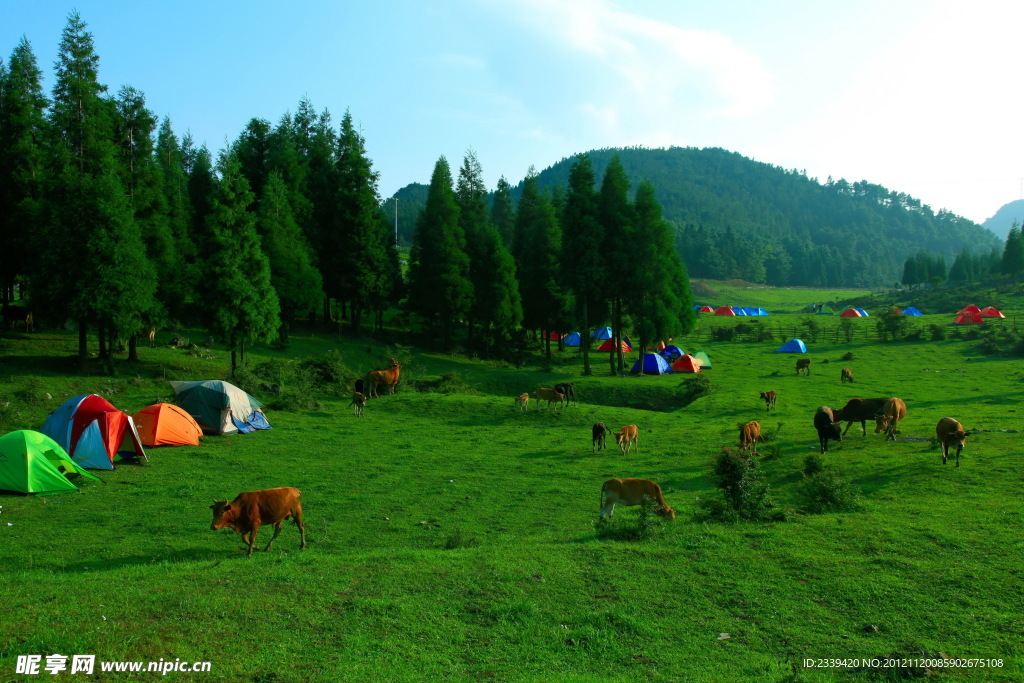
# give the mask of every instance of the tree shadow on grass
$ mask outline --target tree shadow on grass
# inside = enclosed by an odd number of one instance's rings
[[[66,573],[89,573],[99,571],[119,570],[128,567],[165,563],[188,563],[192,562],[226,560],[238,556],[244,557],[244,553],[234,550],[232,545],[222,550],[202,549],[190,549],[153,555],[138,555],[101,559],[77,559],[72,562],[61,562],[50,560],[39,561],[35,557],[31,565],[31,570],[41,570],[62,571]],[[29,569],[26,561],[22,569]]]

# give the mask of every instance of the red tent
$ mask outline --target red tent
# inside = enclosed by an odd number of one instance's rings
[[[979,324],[984,322],[984,321],[977,312],[971,312],[958,315],[953,324]]]
[[[735,316],[736,314],[730,307],[726,306],[722,306],[715,310],[714,313],[715,315],[728,316]]]
[[[602,345],[598,347],[597,351],[611,351],[614,347],[611,339],[607,339]],[[632,347],[623,340],[619,342],[623,352],[632,352]]]
[[[957,312],[957,315],[968,313],[972,313],[976,314],[981,312],[980,308],[973,304],[972,304]]]
[[[682,372],[688,372],[695,373],[701,371],[701,362],[692,356],[684,354],[674,361],[671,367],[673,371]]]
[[[848,308],[840,314],[840,317],[863,317],[860,313],[853,308]]]
[[[715,309],[708,305],[703,305],[699,310],[699,312],[711,312],[713,313]]]
[[[897,306],[893,306],[891,310],[891,314],[899,315],[903,314],[903,310],[899,307]]]
[[[563,335],[559,333],[555,332],[550,332],[546,334],[546,339],[557,342],[561,339]]]
[[[1006,316],[993,306],[988,306],[980,311],[979,315],[980,317],[1005,318]]]

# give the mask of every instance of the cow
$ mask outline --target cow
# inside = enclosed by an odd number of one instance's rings
[[[755,455],[757,454],[756,447],[756,443],[759,439],[764,440],[761,434],[761,425],[756,421],[749,421],[740,428],[740,449],[744,450],[750,447]]]
[[[552,388],[539,387],[536,393],[538,401],[547,401],[549,411],[553,403],[559,403],[559,408],[565,400],[565,395]]]
[[[907,409],[905,403],[901,399],[893,397],[887,400],[879,414],[876,415],[876,426],[875,433],[885,433],[885,439],[895,441],[895,437],[897,425],[906,415]]]
[[[796,373],[799,375],[803,370],[809,377],[810,369],[811,359],[806,358],[796,359]]]
[[[156,327],[150,326],[147,331],[147,336],[149,347],[151,348],[155,346],[155,339]]]
[[[379,397],[378,388],[381,384],[389,388],[389,395],[393,395],[397,384],[399,380],[401,366],[396,359],[391,358],[391,368],[387,370],[374,370],[369,373],[366,379],[369,385],[369,390],[368,394],[370,398]]]
[[[514,404],[518,407],[520,412],[528,411],[528,405],[530,398],[528,393],[523,393],[514,399]]]
[[[357,379],[354,383],[354,392],[359,393],[365,393],[364,389],[365,385],[364,379]]]
[[[870,399],[856,398],[851,398],[843,408],[835,412],[836,422],[844,421],[848,423],[843,433],[844,437],[854,422],[860,422],[862,426],[862,433],[866,436],[866,421],[875,419],[885,406],[887,398],[874,398]]]
[[[574,405],[578,405],[576,399],[574,383],[569,382],[557,383],[554,388],[557,392],[562,393],[565,397],[566,405],[570,399]]]
[[[610,430],[603,422],[598,422],[593,425],[592,430],[592,452],[606,448],[606,438]]]
[[[765,401],[766,407],[766,413],[772,408],[776,407],[777,393],[775,390],[768,390],[770,391],[760,393],[760,398]]]
[[[940,443],[942,451],[942,461],[945,466],[947,462],[950,446],[956,446],[956,467],[959,467],[959,456],[965,445],[965,440],[968,435],[961,424],[953,418],[947,417],[942,417],[938,423],[936,429],[937,437]]]
[[[354,406],[354,416],[359,417],[364,417],[364,410],[367,400],[365,395],[360,392],[355,392],[352,397],[352,401],[349,405],[350,407]]]
[[[638,439],[638,429],[636,425],[626,425],[618,432],[614,433],[615,441],[625,455],[628,451],[635,446],[636,452],[639,452]]]
[[[842,441],[841,425],[837,423],[835,415],[836,411],[827,406],[821,406],[816,411],[813,420],[814,425],[818,433],[820,445],[820,452],[823,454],[828,452],[828,442],[830,439]]]
[[[2,314],[4,323],[12,330],[20,323],[24,324],[26,333],[33,330],[33,319],[32,312],[28,307],[9,304],[3,307]]]
[[[841,383],[844,383],[848,382],[853,383],[853,374],[851,369],[845,368],[841,368]]]
[[[610,479],[602,485],[599,504],[601,519],[611,518],[616,504],[620,504],[624,506],[634,506],[642,504],[644,497],[649,498],[658,504],[656,514],[673,519],[675,518],[675,512],[664,499],[661,488],[658,484],[650,480],[628,478],[630,479]]]
[[[215,501],[210,507],[213,512],[212,531],[228,526],[241,534],[248,547],[247,556],[251,556],[260,526],[264,524],[274,524],[275,532],[264,550],[268,552],[279,534],[284,520],[291,516],[300,531],[300,549],[306,548],[305,531],[302,519],[301,491],[292,487],[280,487],[275,489],[241,492],[233,501]]]

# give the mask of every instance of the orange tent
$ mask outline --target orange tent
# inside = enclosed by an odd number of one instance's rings
[[[607,339],[602,345],[598,347],[597,351],[610,351],[614,349],[614,347],[612,339]],[[632,347],[623,340],[619,342],[623,352],[632,352]]]
[[[708,305],[703,305],[699,310],[699,312],[711,312],[713,313],[715,309]]]
[[[202,430],[192,416],[185,410],[175,405],[167,403],[157,403],[149,406],[138,412],[132,419],[139,432],[142,443],[146,446],[173,445],[198,445]]]
[[[682,372],[690,372],[695,373],[701,371],[701,361],[689,355],[683,355],[674,361],[671,367],[673,371]]]
[[[979,316],[981,317],[1004,318],[1007,317],[993,306],[988,306],[980,311]]]
[[[899,315],[903,314],[903,310],[899,307],[897,306],[893,306],[891,310],[891,314]]]

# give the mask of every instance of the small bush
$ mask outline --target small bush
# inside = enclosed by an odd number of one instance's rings
[[[770,487],[762,481],[758,460],[747,453],[724,447],[712,463],[712,473],[718,487],[722,490],[725,502],[724,506],[714,501],[708,500],[700,501],[699,505],[705,517],[722,521],[741,519],[753,521],[785,521],[787,514],[777,504],[770,493]]]
[[[815,453],[807,456],[804,460],[804,465],[803,474],[808,477],[812,476],[824,470],[826,466],[825,462],[822,456]]]
[[[834,512],[855,509],[859,506],[861,493],[859,488],[855,486],[847,480],[837,471],[828,467],[805,477],[796,487],[796,493],[802,510],[812,513]]]
[[[715,388],[708,376],[700,372],[681,382],[676,392],[675,401],[678,407],[684,407],[689,405],[701,398],[709,395],[714,392]]]
[[[602,519],[597,522],[597,537],[606,540],[635,541],[643,541],[652,539],[661,534],[663,530],[664,518],[657,514],[659,503],[645,495],[639,507],[639,512],[636,525],[617,524],[614,519]]]
[[[456,529],[446,537],[443,547],[447,550],[476,547],[479,546],[479,541],[474,537],[467,536],[461,529]]]
[[[941,341],[946,339],[946,326],[939,324],[933,323],[928,326],[929,333],[931,341]]]
[[[851,361],[855,360],[855,357],[853,352],[847,352],[842,356],[840,360],[845,361]]]
[[[735,335],[735,331],[732,327],[722,327],[712,328],[711,337],[714,341],[733,341]]]

